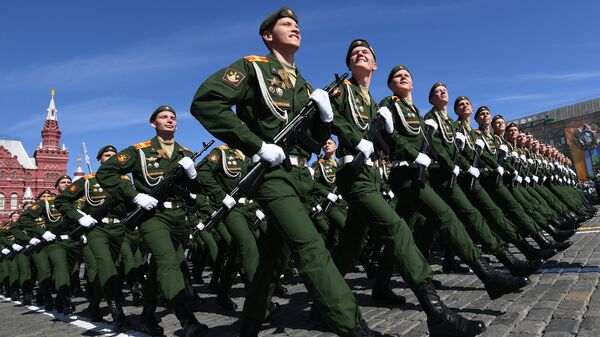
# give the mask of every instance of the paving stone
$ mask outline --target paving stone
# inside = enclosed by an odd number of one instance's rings
[[[554,319],[546,326],[545,333],[554,332],[560,332],[573,334],[576,332],[580,322],[576,320],[562,319]]]

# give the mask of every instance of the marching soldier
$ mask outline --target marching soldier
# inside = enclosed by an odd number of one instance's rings
[[[294,56],[302,42],[296,14],[288,8],[282,8],[266,18],[260,26],[259,33],[271,53],[266,56],[248,56],[217,72],[202,84],[196,93],[190,111],[211,134],[256,160],[268,161],[272,166],[257,189],[255,199],[266,214],[269,222],[263,247],[268,253],[261,256],[254,280],[248,292],[244,306],[241,331],[241,336],[257,336],[262,323],[269,315],[270,300],[281,269],[286,266],[291,251],[297,252],[300,272],[307,288],[328,326],[337,334],[350,336],[371,335],[361,316],[356,300],[334,264],[319,233],[313,225],[304,205],[307,200],[313,181],[306,165],[310,152],[298,146],[286,153],[281,147],[271,143],[273,138],[295,115],[301,107],[311,99],[317,104],[319,112],[308,128],[311,136],[323,144],[329,137],[328,129],[334,116],[325,90],[314,90],[304,79],[296,67]],[[281,164],[285,159],[288,164],[285,169]],[[236,105],[236,113],[231,109]]]
[[[177,166],[182,166],[185,172],[184,180],[175,183],[195,187],[197,174],[193,161],[189,157],[191,151],[177,143],[174,138],[177,123],[175,110],[171,106],[161,105],[150,116],[150,123],[156,132],[156,136],[150,140],[128,147],[106,161],[99,169],[96,176],[100,184],[108,193],[135,204],[148,212],[142,223],[138,224],[141,237],[152,255],[148,279],[144,286],[144,308],[142,314],[142,329],[150,335],[161,335],[164,331],[158,324],[154,316],[158,291],[160,291],[180,322],[186,336],[204,336],[208,331],[208,327],[198,322],[192,310],[190,297],[186,296],[184,278],[180,265],[184,259],[182,243],[188,240],[189,232],[186,226],[185,198],[178,194],[169,196],[167,200],[159,201],[149,194],[150,190],[161,182],[163,175]],[[135,185],[123,184],[122,175],[132,173]]]

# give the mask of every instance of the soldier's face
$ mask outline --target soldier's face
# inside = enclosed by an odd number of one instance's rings
[[[513,126],[514,127],[510,127],[507,131],[507,137],[509,141],[514,141],[517,137],[519,133],[519,132],[518,128]]]
[[[495,120],[493,124],[493,127],[496,133],[501,134],[505,131],[505,122],[503,119],[499,118]]]
[[[526,140],[527,144],[531,144],[533,141],[533,136],[531,134],[527,134],[529,135],[526,135]]]
[[[71,184],[71,180],[67,178],[64,178],[59,181],[57,189],[61,193]]]
[[[473,109],[469,100],[464,99],[460,101],[459,101],[457,105],[456,112],[457,114],[460,118],[468,120],[470,117],[473,111]]]
[[[299,26],[293,19],[286,17],[278,20],[271,31],[265,31],[263,35],[265,42],[269,45],[271,49],[278,50],[286,49],[290,47],[297,49],[300,47],[301,41],[301,36]]]
[[[100,160],[100,161],[102,164],[104,163],[111,157],[117,153],[113,151],[106,151],[101,155]]]
[[[446,87],[442,86],[438,86],[434,91],[432,94],[431,100],[433,104],[437,107],[444,106],[446,106],[448,102],[448,91]]]
[[[11,223],[12,222],[16,222],[19,219],[20,215],[19,213],[14,213],[16,214],[12,214],[10,218]]]
[[[523,133],[519,133],[519,135],[517,137],[517,141],[519,146],[524,146],[526,143],[526,135]]]
[[[536,151],[539,149],[539,142],[537,141],[533,141],[532,144],[532,149]]]
[[[366,70],[370,72],[377,69],[377,65],[375,62],[374,57],[369,48],[361,46],[357,46],[352,50],[349,63],[349,67],[351,71],[355,71],[355,69],[362,69]]]
[[[399,95],[404,97],[408,95],[411,91],[413,87],[413,82],[411,74],[407,70],[401,69],[395,73],[388,85],[394,94]]]
[[[177,124],[176,120],[176,116],[173,112],[169,111],[163,111],[156,115],[155,120],[150,124],[155,128],[157,133],[174,133],[176,129]]]
[[[481,126],[482,126],[486,127],[490,125],[491,121],[490,112],[486,110],[484,110],[478,114],[476,118],[477,123]]]
[[[337,147],[336,143],[333,140],[329,139],[325,144],[323,147],[323,149],[324,153],[328,156],[331,155],[336,151]]]

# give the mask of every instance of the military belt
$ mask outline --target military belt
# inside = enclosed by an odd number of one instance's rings
[[[180,201],[166,201],[162,203],[162,204],[165,209],[176,209],[181,208],[185,206],[185,203]]]
[[[101,220],[102,223],[107,224],[120,223],[120,220],[116,218],[112,218],[106,217]]]
[[[61,235],[58,237],[62,240],[66,240],[70,239],[69,235]]]
[[[346,155],[340,158],[342,164],[351,163],[354,159],[355,156],[351,155]],[[372,167],[374,166],[374,162],[369,158],[368,157],[365,161],[365,165],[368,166]]]
[[[296,155],[288,155],[287,158],[289,161],[291,165],[299,167],[306,167],[307,160],[304,157]]]
[[[239,198],[237,202],[239,204],[244,204],[242,205],[251,204],[254,202],[252,199],[247,199],[249,198],[241,197],[243,198]]]
[[[407,161],[401,161],[397,160],[391,162],[392,167],[405,167],[418,168],[418,164],[414,163],[410,163]]]

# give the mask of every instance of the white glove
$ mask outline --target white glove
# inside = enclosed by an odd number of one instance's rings
[[[466,138],[464,134],[460,132],[457,132],[455,135],[456,140],[460,141],[460,144],[459,149],[462,150],[463,150],[466,142]]]
[[[190,193],[189,196],[191,199],[195,200],[197,199],[197,195],[193,193]]]
[[[86,236],[85,235],[81,235],[81,240],[83,245],[87,244],[88,241]]]
[[[548,162],[545,158],[542,162],[546,165],[548,164]]]
[[[559,178],[558,181],[562,184],[563,181],[562,178]]]
[[[385,122],[385,128],[386,132],[391,133],[393,133],[394,129],[392,114],[390,110],[386,107],[380,107],[377,112],[384,118]]]
[[[13,250],[18,252],[18,251],[22,250],[23,247],[21,245],[14,243],[13,245],[12,243],[12,248]]]
[[[332,122],[333,118],[333,112],[329,98],[328,93],[321,89],[316,89],[309,97],[317,106],[319,110],[321,120],[326,123]]]
[[[200,231],[202,231],[205,227],[205,225],[201,222],[199,222],[196,226],[196,228]]]
[[[554,181],[555,177],[552,175],[551,177],[550,175],[550,180],[553,181]]]
[[[480,149],[480,150],[484,148],[485,146],[485,144],[483,140],[479,139],[478,138],[475,142],[475,143]]]
[[[317,212],[315,213],[320,213],[322,211],[322,207],[321,206],[317,204],[315,207],[312,207],[312,211]]]
[[[539,179],[539,177],[534,175],[532,178],[535,183],[538,183]]]
[[[544,183],[547,179],[546,175],[545,177],[544,175],[542,178],[542,183]]]
[[[557,175],[555,175],[555,179],[558,180],[559,178],[559,176]]]
[[[195,164],[193,160],[189,157],[188,158],[187,156],[178,161],[178,163],[185,170],[186,176],[190,179],[195,179],[197,176],[197,172],[195,168]]]
[[[56,235],[49,231],[47,231],[42,234],[42,237],[44,240],[49,242],[54,240],[56,239]]]
[[[260,210],[258,208],[255,213],[257,218],[261,221],[265,218],[265,214]]]
[[[41,242],[39,239],[35,238],[31,238],[29,242],[29,244],[34,246]]]
[[[392,190],[391,190],[387,192],[389,198],[392,199],[396,196],[395,195]]]
[[[519,172],[516,170],[515,171],[514,169],[513,174],[515,178],[517,177]]]
[[[273,144],[268,144],[263,141],[261,148],[257,153],[260,158],[270,163],[272,167],[281,164],[286,157],[284,152],[282,148],[277,145]]]
[[[499,149],[505,153],[506,154],[508,154],[508,148],[506,144],[501,144],[499,147]]]
[[[455,164],[453,171],[451,172],[455,175],[453,176],[458,176],[460,172],[460,168],[456,165]]]
[[[226,195],[222,201],[223,204],[229,209],[233,208],[236,204],[237,203],[235,199],[228,194],[226,194]]]
[[[526,175],[525,180],[528,184],[529,182],[530,184],[531,180],[528,175],[527,177]]]
[[[480,171],[476,168],[472,166],[471,165],[467,171],[467,172],[474,177],[477,178],[480,176]]]
[[[151,196],[147,194],[143,193],[139,193],[134,197],[133,202],[143,208],[147,210],[149,210],[157,206],[158,204],[158,200]]]
[[[356,150],[357,150],[361,152],[365,155],[365,160],[370,158],[371,155],[374,151],[373,143],[372,142],[365,139],[361,139],[361,140],[357,146],[356,145]]]
[[[6,248],[3,248],[1,252],[2,252],[2,254],[6,255],[10,254],[10,250]]]
[[[334,203],[336,202],[338,198],[337,195],[332,193],[328,193],[327,198],[329,200]]]
[[[425,120],[425,124],[429,126],[434,129],[433,133],[435,133],[437,130],[438,126],[437,122],[436,122],[432,119],[427,119],[429,120]]]
[[[525,155],[520,155],[520,159],[523,161],[526,161],[526,159]]]
[[[517,179],[516,179],[519,184],[521,184],[523,180],[524,179],[520,176],[518,176]]]
[[[420,152],[414,161],[414,162],[422,166],[427,167],[431,164],[431,158],[425,154]]]
[[[97,220],[87,214],[86,214],[78,220],[78,223],[83,227],[88,228],[96,224],[97,224]]]
[[[519,156],[517,152],[516,151],[512,151],[511,154],[512,157],[515,158],[519,158]]]
[[[496,170],[500,176],[503,176],[505,171],[504,172],[504,168],[502,166],[498,166]]]
[[[537,164],[541,164],[542,163],[541,159],[536,159]]]
[[[530,164],[533,164],[534,163],[533,159],[529,158],[528,160],[527,158],[527,162]]]

